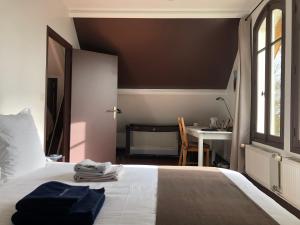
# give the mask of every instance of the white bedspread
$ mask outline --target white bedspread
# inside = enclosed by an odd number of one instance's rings
[[[124,170],[119,181],[115,182],[101,183],[82,183],[78,184],[73,182],[73,164],[61,163],[48,163],[46,167],[35,172],[9,182],[0,187],[0,225],[11,225],[10,218],[15,211],[14,207],[16,202],[35,188],[46,181],[54,180],[63,182],[74,185],[88,185],[92,188],[97,188],[106,187],[106,200],[103,207],[96,220],[94,225],[155,225],[156,198],[157,186],[157,166],[138,166],[130,165],[124,166]],[[244,177],[240,174],[236,172],[222,169],[221,171],[235,183],[243,191],[278,222],[284,225],[300,225],[300,221],[294,216],[284,209],[274,201],[260,191],[254,186]]]

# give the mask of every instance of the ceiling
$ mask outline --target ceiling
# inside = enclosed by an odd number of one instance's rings
[[[124,18],[120,19],[114,18],[74,18],[75,25],[81,49],[92,51],[117,55],[119,60],[119,88],[180,89],[226,89],[236,55],[238,44],[238,31],[239,19],[142,19]]]
[[[102,18],[109,17],[111,18],[115,17],[120,18],[146,18],[150,17],[169,18],[239,18],[248,14],[256,5],[261,0],[64,0],[65,3],[70,12],[70,16],[75,17],[95,17]]]
[[[69,15],[74,18],[75,25],[81,49],[119,55],[119,88],[175,88],[208,89],[223,89],[227,86],[237,50],[238,19],[249,14],[254,7],[258,4],[261,0],[63,0],[69,10]]]

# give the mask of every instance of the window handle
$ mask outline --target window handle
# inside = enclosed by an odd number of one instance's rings
[[[265,92],[263,90],[261,93],[261,96],[265,96]]]

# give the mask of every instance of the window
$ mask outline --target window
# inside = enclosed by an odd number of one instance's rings
[[[252,97],[252,140],[283,149],[283,138],[284,128],[283,124],[284,114],[284,40],[284,8],[285,4],[284,1],[276,0],[271,0],[262,11],[258,18],[254,28],[253,37],[254,44],[253,49]]]
[[[293,0],[293,29],[292,33],[293,41],[293,57],[292,70],[291,101],[292,101],[291,108],[291,150],[292,152],[300,154],[300,120],[299,116],[300,112],[300,103],[299,105],[300,97],[300,90],[299,92],[300,84],[300,59],[299,55],[300,51],[300,44],[299,46],[300,38],[300,15],[299,10],[300,2],[297,0]]]

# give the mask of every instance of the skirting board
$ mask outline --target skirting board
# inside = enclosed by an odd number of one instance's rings
[[[75,18],[136,18],[240,18],[250,13],[246,10],[235,10],[227,9],[229,10],[219,9],[183,9],[185,10],[179,9],[145,9],[141,8],[137,9],[125,9],[105,8],[107,9],[99,8],[69,8],[69,16]]]
[[[219,95],[223,96],[228,94],[227,90],[221,90],[203,89],[118,89],[118,94],[121,95]]]

